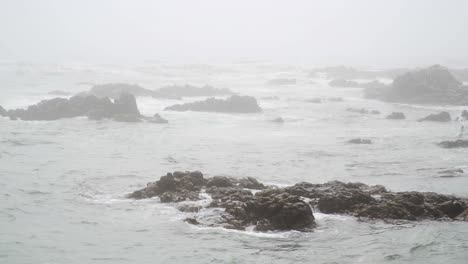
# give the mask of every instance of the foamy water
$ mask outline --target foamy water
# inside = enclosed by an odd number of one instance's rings
[[[136,98],[141,112],[150,116],[158,111],[170,124],[132,124],[103,121],[96,122],[81,118],[42,122],[11,121],[5,118],[0,118],[0,238],[0,263],[325,263],[465,263],[468,256],[468,223],[424,221],[426,222],[390,224],[379,221],[370,223],[348,216],[326,215],[314,212],[318,227],[312,233],[239,231],[191,226],[181,220],[191,213],[182,213],[171,204],[161,204],[157,198],[139,201],[125,199],[125,194],[140,188],[168,172],[176,170],[200,170],[207,175],[252,176],[264,182],[283,186],[303,181],[322,183],[330,180],[359,181],[369,184],[381,184],[395,191],[416,190],[468,196],[468,178],[465,173],[452,178],[441,177],[440,170],[468,167],[467,151],[463,149],[450,150],[440,148],[434,143],[453,138],[459,130],[457,122],[445,123],[415,122],[419,118],[444,109],[456,115],[461,107],[422,106],[384,103],[361,98],[361,89],[329,88],[324,79],[310,79],[307,68],[249,64],[189,66],[159,65],[135,65],[124,67],[112,65],[12,65],[0,66],[1,88],[0,104],[6,108],[23,107],[51,97],[47,93],[53,90],[62,90],[74,93],[89,89],[92,83],[120,82],[137,83],[152,90],[169,84],[211,85],[256,97],[264,111],[258,114],[229,114],[162,111],[165,107],[182,101]],[[271,78],[297,78],[297,85],[271,86],[264,84]],[[344,111],[349,107],[381,110],[381,115],[362,115]],[[345,142],[354,137],[372,138],[374,145],[350,145]],[[343,97],[345,102],[306,103],[304,99]],[[385,120],[385,115],[393,111],[403,111],[407,120]],[[280,116],[287,122],[280,124],[269,121]]]

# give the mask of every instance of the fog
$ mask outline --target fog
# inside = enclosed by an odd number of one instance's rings
[[[218,1],[214,0],[190,1],[160,1],[140,0],[136,1],[110,0],[95,1],[91,0],[77,1],[47,0],[42,1],[2,0],[0,4],[0,57],[1,61],[89,62],[158,61],[192,63],[225,62],[252,60],[315,65],[328,65],[341,64],[380,67],[415,66],[439,63],[449,66],[459,67],[468,65],[468,56],[466,49],[468,42],[466,13],[468,2],[461,0],[416,0],[412,1],[402,0],[387,1],[379,0],[285,1],[257,0]]]

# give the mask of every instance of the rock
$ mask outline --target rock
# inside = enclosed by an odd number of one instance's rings
[[[344,101],[343,98],[339,97],[331,97],[327,98],[328,101],[333,102],[342,102]]]
[[[391,86],[379,88],[370,88],[365,90],[365,97],[391,102],[408,103],[431,104],[442,104],[465,105],[468,103],[468,89],[451,74],[448,69],[439,65],[435,65],[428,68],[408,72],[395,78]]]
[[[282,85],[295,85],[296,83],[296,79],[278,78],[276,79],[272,79],[267,82],[267,85],[277,86]]]
[[[165,119],[158,114],[156,113],[152,118],[148,119],[148,122],[152,123],[165,124],[169,123],[168,120]]]
[[[0,107],[0,116],[8,116],[8,114],[6,110],[1,106]]]
[[[154,92],[153,96],[161,97],[176,98],[188,97],[207,96],[214,96],[231,95],[235,93],[228,89],[218,89],[208,85],[203,86],[199,87],[190,85],[184,85],[180,86],[176,85],[166,86],[159,89]]]
[[[447,122],[451,121],[451,117],[449,113],[444,111],[437,114],[431,114],[423,118],[418,120],[418,121],[422,122],[423,121],[428,121],[443,122]]]
[[[305,102],[312,103],[314,103],[318,104],[322,103],[322,99],[320,98],[313,98],[311,99],[306,99]]]
[[[262,111],[258,104],[256,99],[252,97],[248,96],[243,96],[233,95],[224,100],[220,99],[210,98],[203,101],[181,104],[170,106],[165,108],[165,110],[180,111],[190,111],[213,112],[236,113],[256,113]]]
[[[392,112],[391,114],[386,117],[386,119],[388,119],[401,120],[406,118],[405,114],[401,112]]]
[[[441,147],[444,148],[467,148],[468,146],[468,140],[464,140],[458,139],[460,140],[450,141],[443,141],[437,144]]]
[[[334,87],[341,87],[352,88],[356,88],[360,87],[359,83],[354,81],[350,81],[345,79],[335,79],[329,82],[329,86]]]
[[[55,90],[48,93],[50,95],[67,96],[72,94],[69,92],[59,90]]]
[[[370,139],[358,138],[354,138],[356,139],[351,139],[347,141],[348,143],[355,144],[372,144],[372,140]]]
[[[148,183],[146,188],[136,191],[129,195],[130,198],[140,199],[158,196],[163,203],[174,203],[179,210],[190,213],[198,213],[186,220],[188,223],[205,226],[215,226],[233,229],[244,230],[252,225],[256,231],[292,230],[309,231],[316,226],[312,208],[326,214],[342,214],[371,219],[394,220],[465,220],[468,214],[468,199],[428,192],[390,192],[380,185],[372,186],[361,183],[345,183],[337,181],[328,182],[323,184],[315,184],[303,182],[290,186],[281,188],[275,187],[266,187],[255,179],[250,177],[241,179],[220,176],[204,179],[202,172],[175,172],[164,175],[156,182]],[[198,200],[207,195],[211,195],[208,206],[203,201],[197,202],[187,202]],[[249,189],[260,189],[255,194]],[[208,214],[198,212],[210,210]],[[207,192],[202,195],[203,190]]]
[[[31,105],[26,109],[20,109],[10,110],[6,113],[11,119],[15,119],[19,118],[23,120],[55,120],[63,118],[71,118],[81,116],[87,116],[91,119],[98,120],[106,118],[111,118],[123,120],[127,119],[132,121],[137,119],[141,116],[137,108],[135,97],[132,95],[122,93],[121,98],[115,100],[115,104],[108,98],[98,98],[94,96],[74,96],[69,99],[63,98],[56,98],[49,100],[44,100],[35,105]]]
[[[371,114],[375,115],[380,114],[380,111],[376,110],[370,110],[363,108],[347,108],[346,111],[351,112],[363,114]]]
[[[233,185],[232,181],[227,177],[221,176],[214,176],[208,181],[207,186],[208,187],[232,187]]]
[[[114,99],[119,99],[121,94],[130,94],[134,96],[151,96],[155,95],[154,91],[147,89],[135,84],[117,83],[107,83],[109,84],[94,85],[86,95],[93,95],[99,98],[103,98],[108,97]]]
[[[285,122],[283,118],[281,117],[277,117],[279,118],[276,118],[270,121],[277,123],[284,123]]]

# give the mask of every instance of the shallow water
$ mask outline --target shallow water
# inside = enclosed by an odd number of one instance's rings
[[[171,122],[167,125],[143,123],[131,124],[108,121],[96,122],[81,118],[42,122],[12,121],[0,118],[0,220],[0,263],[325,263],[465,263],[468,256],[468,224],[452,222],[426,222],[393,224],[361,222],[352,217],[315,214],[318,226],[312,233],[291,232],[271,233],[243,232],[191,226],[181,221],[186,216],[169,204],[160,204],[157,199],[137,201],[125,199],[124,195],[170,171],[179,170],[199,170],[209,175],[253,176],[264,182],[276,184],[292,184],[302,181],[321,183],[331,180],[360,181],[369,184],[382,184],[395,191],[413,190],[430,191],[468,196],[468,174],[445,179],[439,170],[468,167],[467,149],[441,149],[434,143],[453,138],[459,130],[456,122],[447,123],[415,122],[419,118],[443,109],[455,114],[461,108],[391,104],[362,99],[360,89],[328,88],[325,80],[308,78],[307,68],[250,64],[188,66],[158,65],[47,65],[1,64],[0,68],[1,92],[0,104],[6,108],[22,107],[52,96],[46,94],[54,89],[77,92],[89,89],[90,83],[121,82],[138,83],[151,90],[169,84],[213,85],[256,97],[264,110],[261,114],[229,114],[161,111],[164,107],[181,101],[137,98],[141,112],[148,115],[158,112]],[[268,79],[277,78],[297,78],[297,85],[275,86],[264,85]],[[345,111],[348,106],[381,110],[381,115],[362,115]],[[305,99],[343,96],[344,102],[305,103]],[[366,136],[375,142],[371,145],[346,145],[347,139]],[[408,120],[386,120],[384,116],[393,111],[403,111]],[[279,116],[285,119],[284,125],[269,121]],[[277,100],[261,99],[277,95]]]

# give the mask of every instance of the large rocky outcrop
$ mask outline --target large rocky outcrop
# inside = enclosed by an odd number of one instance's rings
[[[395,78],[391,86],[380,88],[369,88],[365,90],[365,97],[392,102],[430,104],[447,104],[462,105],[468,103],[468,88],[460,82],[450,73],[448,69],[439,65],[435,65],[428,68],[408,72]]]
[[[100,98],[92,95],[84,96],[79,95],[71,97],[70,99],[62,98],[56,98],[49,100],[44,100],[25,109],[18,109],[10,110],[5,114],[12,119],[33,120],[55,120],[63,118],[70,118],[82,116],[86,116],[90,119],[94,120],[109,119],[125,122],[139,122],[144,118],[139,112],[135,97],[130,94],[122,93],[120,97],[112,102],[108,97]]]
[[[222,99],[210,98],[203,101],[199,101],[190,103],[173,105],[165,108],[165,110],[180,111],[189,111],[212,112],[239,113],[254,113],[262,111],[254,97],[233,95],[226,99]]]
[[[371,186],[361,183],[345,183],[337,181],[328,182],[323,184],[315,184],[303,182],[288,187],[280,188],[273,186],[265,186],[253,178],[236,179],[231,177],[219,176],[207,178],[199,171],[169,173],[155,182],[148,183],[146,187],[129,194],[129,198],[140,199],[159,197],[161,202],[168,203],[174,203],[179,210],[190,213],[206,210],[209,214],[195,214],[187,218],[186,222],[197,225],[214,226],[244,230],[252,225],[256,231],[287,230],[309,231],[316,225],[312,210],[319,211],[326,214],[345,214],[370,219],[395,220],[462,220],[468,207],[468,199],[453,196],[427,192],[391,192],[381,185]],[[200,201],[208,201],[202,206]],[[214,217],[213,212],[219,214]],[[252,189],[258,190],[253,193]],[[208,219],[203,217],[209,215]]]

